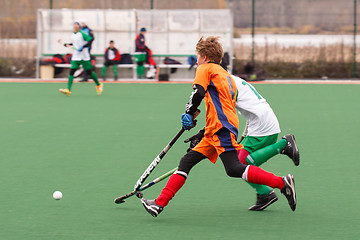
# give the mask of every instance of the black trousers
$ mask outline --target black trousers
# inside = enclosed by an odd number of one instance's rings
[[[241,163],[238,158],[237,151],[228,151],[224,152],[219,156],[223,163],[225,169],[228,176],[232,177],[241,178],[247,166]],[[192,168],[201,161],[207,157],[198,152],[191,150],[181,158],[178,168],[179,175],[182,172],[186,173],[186,178]]]
[[[108,67],[108,66],[115,65],[119,64],[121,62],[119,61],[108,60],[104,62],[104,65]]]

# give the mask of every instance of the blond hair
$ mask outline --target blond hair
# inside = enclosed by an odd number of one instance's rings
[[[201,37],[196,46],[196,52],[202,57],[206,56],[205,55],[209,58],[210,62],[212,62],[220,64],[223,56],[223,50],[222,46],[219,41],[219,37],[211,36],[204,39],[204,37]]]

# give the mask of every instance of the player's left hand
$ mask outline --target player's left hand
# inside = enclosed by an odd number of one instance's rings
[[[77,51],[81,52],[82,51],[84,47],[82,46],[78,48]]]
[[[193,116],[187,113],[183,113],[185,114],[182,114],[181,119],[182,125],[185,130],[189,130],[194,127],[196,123],[194,122],[193,121]]]

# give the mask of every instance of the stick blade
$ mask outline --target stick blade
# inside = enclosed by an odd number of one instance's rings
[[[114,199],[114,202],[117,204],[125,203],[125,200],[122,200],[122,198],[118,198]]]
[[[114,201],[116,204],[120,204],[125,202],[125,200],[123,200],[132,196],[136,193],[136,191],[132,191],[134,192],[131,192],[127,194],[120,197],[115,198]]]

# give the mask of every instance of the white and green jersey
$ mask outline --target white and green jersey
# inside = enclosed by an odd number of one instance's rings
[[[236,84],[238,93],[236,102],[235,107],[242,116],[246,118],[247,121],[243,136],[248,136],[261,137],[276,134],[281,132],[278,120],[271,107],[266,101],[256,90],[253,86],[244,80],[238,77],[231,75]]]
[[[86,43],[92,39],[91,37],[82,31],[78,31],[80,32],[74,33],[72,35],[72,41],[73,47],[75,47],[77,49],[82,48]],[[89,61],[90,59],[89,49],[86,47],[81,50],[83,51],[74,50],[72,56],[72,61]]]

